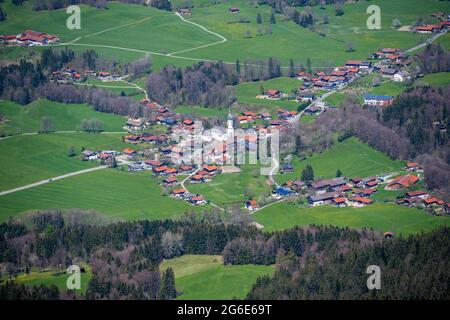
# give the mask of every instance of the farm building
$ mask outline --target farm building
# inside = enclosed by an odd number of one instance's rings
[[[142,119],[141,118],[137,119],[131,119],[131,118],[127,120],[126,126],[128,130],[139,131],[143,130],[146,128],[145,121]]]
[[[407,175],[403,175],[396,177],[393,181],[388,184],[388,188],[392,189],[407,188],[411,186],[420,180],[417,176],[410,174],[405,174]]]
[[[97,153],[93,151],[89,150],[85,150],[81,152],[82,155],[84,159],[91,160],[93,160],[97,158]]]
[[[332,188],[344,185],[346,184],[346,178],[344,177],[338,177],[338,178],[322,180],[315,182],[314,181],[311,185],[312,188],[317,190],[322,189],[329,187]]]
[[[338,198],[342,195],[338,192],[328,192],[326,193],[316,194],[308,197],[308,203],[313,206],[315,206],[327,204],[331,204],[334,198]]]
[[[270,98],[275,99],[280,97],[281,95],[281,91],[274,89],[269,89],[266,91],[266,95]]]
[[[369,106],[380,106],[384,107],[392,105],[394,99],[392,96],[374,95],[370,94],[366,94],[364,97],[364,105]]]
[[[257,200],[247,200],[245,204],[245,206],[248,210],[253,211],[259,208],[259,206],[256,201]]]

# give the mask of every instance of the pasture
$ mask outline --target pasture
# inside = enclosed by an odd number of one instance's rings
[[[390,231],[400,234],[406,235],[418,233],[431,230],[441,225],[450,225],[450,218],[445,216],[430,216],[424,210],[386,203],[377,203],[361,208],[357,208],[347,207],[339,208],[327,205],[308,208],[299,207],[292,203],[281,202],[266,208],[258,212],[254,216],[256,221],[264,226],[264,231],[270,231],[287,229],[297,225],[304,226],[313,224],[320,225],[329,225],[341,227],[360,228],[371,228],[383,232]]]
[[[256,99],[256,96],[260,94],[261,85],[264,90],[273,89],[279,90],[286,94],[291,94],[293,90],[297,89],[301,86],[302,82],[294,78],[280,77],[281,78],[276,78],[265,81],[245,82],[240,84],[235,87],[237,100],[241,103],[246,104],[261,106],[261,110],[265,109],[272,112],[279,108],[285,108],[288,110],[296,110],[299,105],[298,102],[290,100],[282,100]]]
[[[55,102],[44,99],[39,99],[25,106],[20,105],[10,101],[0,101],[0,113],[6,118],[4,122],[0,122],[0,132],[7,134],[13,134],[33,132],[38,132],[41,125],[41,119],[44,117],[50,117],[52,121],[55,131],[76,131],[81,129],[81,123],[83,119],[97,119],[101,121],[103,130],[113,132],[124,131],[122,128],[126,122],[126,118],[116,115],[94,111],[92,107],[86,104],[67,104]]]
[[[403,166],[403,162],[390,159],[387,155],[372,148],[366,144],[353,137],[341,142],[335,142],[334,146],[321,153],[315,154],[305,160],[300,161],[297,157],[293,160],[294,172],[280,174],[275,177],[280,184],[290,180],[300,179],[302,170],[308,165],[311,165],[314,171],[315,179],[324,178],[330,178],[335,177],[337,169],[340,169],[343,175],[349,178],[359,176],[364,177],[376,174],[399,171]]]
[[[194,207],[183,201],[166,196],[162,196],[162,192],[157,180],[151,176],[149,172],[132,173],[118,169],[105,169],[52,182],[36,187],[20,191],[0,197],[0,221],[4,221],[22,212],[41,209],[58,208],[64,209],[77,208],[96,211],[113,218],[121,218],[126,220],[145,219],[160,219],[180,217],[186,212],[202,210],[207,207]]]
[[[230,299],[237,298],[241,299],[245,298],[251,287],[258,277],[263,275],[272,274],[275,270],[274,266],[248,265],[238,265],[224,266],[222,260],[222,256],[194,255],[186,255],[169,260],[164,261],[160,267],[161,271],[171,266],[174,271],[176,289],[180,294],[176,299],[183,300],[199,300]]]
[[[28,286],[41,285],[49,286],[53,285],[57,286],[60,292],[65,292],[67,288],[66,282],[69,276],[65,271],[66,270],[61,271],[54,269],[51,269],[43,271],[33,271],[29,274],[21,274],[16,277],[14,281]],[[78,296],[84,295],[87,289],[90,280],[92,276],[92,270],[90,266],[85,264],[81,266],[84,267],[86,272],[81,273],[81,289],[75,290],[75,294]]]
[[[236,203],[240,203],[242,206],[244,201],[250,198],[261,199],[267,194],[271,193],[271,188],[268,183],[267,176],[260,175],[260,167],[256,165],[242,165],[240,173],[221,174],[213,178],[211,182],[196,184],[188,184],[186,186],[190,192],[202,194],[207,199],[216,204],[223,205],[228,205]]]
[[[121,150],[129,145],[121,142],[121,134],[114,134],[60,133],[53,134],[40,134],[20,136],[14,136],[0,141],[0,146],[2,150],[0,153],[0,161],[2,165],[0,168],[0,191],[5,190],[72,172],[89,168],[99,165],[88,161],[81,161],[78,156],[68,157],[68,149],[72,146],[79,155],[82,147],[92,150]]]

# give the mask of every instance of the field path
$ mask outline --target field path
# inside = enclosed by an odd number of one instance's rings
[[[225,37],[215,32],[214,32],[199,24],[185,19],[180,13],[176,12],[175,15],[176,15],[183,21],[187,23],[189,23],[196,26],[200,28],[206,32],[216,36],[220,38],[221,40],[216,42],[200,46],[171,53],[167,54],[167,56],[172,56],[177,54],[180,53],[191,51],[198,49],[207,47],[219,44],[228,41]]]
[[[424,47],[431,43],[440,37],[446,34],[447,32],[447,30],[443,31],[445,32],[441,32],[435,35],[418,45],[409,49],[404,51],[405,53],[409,53],[415,51]]]
[[[105,166],[100,166],[96,167],[73,172],[55,177],[43,180],[16,188],[8,190],[2,191],[0,192],[0,196],[2,196],[13,193],[19,191],[31,188],[45,184],[55,181],[78,175],[95,171],[108,168],[108,166],[104,165]]]

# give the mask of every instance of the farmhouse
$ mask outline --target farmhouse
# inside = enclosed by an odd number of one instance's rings
[[[279,197],[287,197],[295,195],[295,192],[292,190],[288,188],[284,187],[278,187],[274,192],[275,195]]]
[[[180,189],[175,189],[171,191],[171,195],[176,197],[178,198],[182,198],[186,192],[186,190],[182,188]]]
[[[364,105],[369,106],[379,106],[386,107],[392,105],[393,103],[394,98],[392,96],[374,95],[370,94],[366,94],[364,97]]]
[[[17,37],[17,42],[19,43],[23,43],[29,45],[44,45],[50,43],[55,42],[59,40],[59,38],[53,35],[47,34],[41,32],[30,30],[25,30],[22,34]]]
[[[173,186],[178,184],[178,180],[174,177],[169,177],[163,180],[163,184],[166,186]]]
[[[346,206],[346,199],[342,197],[336,197],[338,198],[333,198],[332,202],[335,206],[340,207]]]
[[[165,166],[162,166],[158,167],[154,167],[152,170],[155,175],[160,175],[165,174],[165,172],[167,169],[167,167]]]
[[[192,204],[195,205],[199,205],[206,204],[206,200],[201,196],[193,196],[191,197],[190,197],[187,201]]]
[[[386,78],[393,79],[394,75],[398,72],[397,71],[395,68],[391,68],[387,67],[389,68],[383,68],[381,72],[382,76],[382,77]]]
[[[365,188],[367,189],[357,190],[355,193],[355,195],[362,197],[368,197],[377,192],[377,190],[373,188]]]
[[[89,150],[85,150],[81,152],[82,155],[84,159],[93,160],[97,158],[97,153],[93,151]]]
[[[157,167],[159,167],[163,165],[164,164],[160,161],[156,160],[145,160],[144,163],[148,166],[152,168]]]
[[[97,158],[98,159],[102,162],[103,162],[113,157],[112,156],[112,155],[108,153],[102,153],[98,155]]]
[[[431,25],[427,24],[429,25],[424,25],[416,27],[416,32],[421,33],[430,33],[437,32],[442,28],[438,25]]]
[[[135,156],[137,153],[136,151],[130,148],[126,148],[121,151],[126,155],[126,156],[131,157]]]
[[[410,79],[410,74],[408,72],[404,71],[401,71],[394,74],[393,80],[397,82],[403,82],[409,79]]]
[[[396,178],[391,182],[388,184],[388,188],[392,189],[407,188],[419,181],[419,179],[417,176],[410,174],[405,174],[407,175],[402,175]]]
[[[307,92],[300,92],[299,95],[299,101],[304,102],[311,102],[313,101],[315,97],[314,93],[306,91]]]
[[[247,200],[245,204],[245,206],[249,211],[253,211],[259,208],[259,206],[256,201],[257,200]]]
[[[134,119],[133,119],[129,118],[126,124],[127,129],[130,130],[137,131],[141,131],[145,129],[146,127],[145,122],[142,118]]]
[[[405,166],[405,169],[410,172],[418,172],[423,171],[420,165],[416,162],[407,162]]]
[[[198,175],[195,175],[190,178],[190,182],[193,183],[201,183],[205,182],[205,179],[203,175],[202,175],[196,174]]]
[[[326,193],[316,194],[308,197],[308,203],[313,206],[323,205],[326,204],[330,204],[334,198],[338,198],[342,195],[338,192],[328,192]]]
[[[311,186],[312,188],[317,190],[319,189],[328,188],[328,187],[332,188],[344,185],[346,184],[346,178],[344,177],[340,177],[332,179],[321,180],[317,182],[312,183]]]
[[[375,201],[373,199],[358,196],[350,200],[352,202],[356,205],[358,206],[362,206],[371,204]]]
[[[415,198],[417,198],[424,199],[429,197],[429,195],[426,191],[420,190],[416,190],[418,191],[410,191],[405,194],[408,199]]]
[[[176,168],[172,168],[168,167],[164,172],[165,174],[170,175],[174,175],[178,173],[178,170]]]
[[[279,98],[281,96],[281,92],[279,90],[273,89],[269,89],[266,91],[266,95],[270,98],[272,99],[276,99]]]

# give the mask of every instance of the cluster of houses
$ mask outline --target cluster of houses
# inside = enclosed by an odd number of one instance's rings
[[[26,30],[19,34],[0,35],[0,44],[9,45],[32,46],[41,46],[45,45],[59,41],[59,39],[57,36],[37,31],[31,30]]]
[[[90,70],[79,70],[72,68],[67,67],[61,70],[51,72],[48,76],[51,81],[55,81],[59,83],[63,83],[80,82],[87,80],[88,78],[97,79],[103,81],[114,81],[121,78],[119,75],[104,71],[100,71],[98,72]]]
[[[432,14],[432,16],[439,19],[440,21],[435,24],[423,24],[412,29],[413,32],[422,33],[436,33],[444,31],[448,28],[450,27],[450,19],[446,19],[446,16],[444,12],[436,12]]]
[[[416,190],[414,191],[409,191],[405,193],[404,197],[397,199],[396,202],[397,204],[411,207],[426,208],[433,211],[437,213],[441,212],[446,214],[450,214],[450,204],[427,192],[423,190]]]
[[[170,192],[170,195],[175,198],[184,200],[189,203],[193,205],[203,205],[208,203],[208,202],[203,196],[199,195],[194,195],[190,193],[186,190],[182,188],[178,188],[180,189],[175,189]]]
[[[298,115],[298,111],[290,111],[280,108],[278,108],[274,116],[268,112],[261,112],[257,113],[252,111],[248,111],[242,112],[238,118],[239,124],[244,124],[251,123],[255,122],[259,120],[267,121],[268,123],[267,128],[278,128],[290,120],[294,118]]]
[[[397,177],[394,179],[387,181],[387,177],[381,176],[372,176],[364,178],[355,177],[350,179],[343,177],[339,177],[331,179],[325,179],[307,184],[299,180],[289,181],[277,188],[274,192],[274,196],[278,198],[294,196],[300,193],[308,194],[307,201],[310,206],[329,205],[333,205],[338,207],[347,206],[360,207],[372,204],[375,201],[370,197],[377,192],[377,188],[381,183],[385,183],[388,190],[407,189],[419,181],[418,177],[412,174],[406,174]]]
[[[81,159],[87,161],[98,161],[103,164],[112,159],[123,154],[123,153],[116,151],[112,150],[94,151],[86,149],[82,151],[81,152]]]

